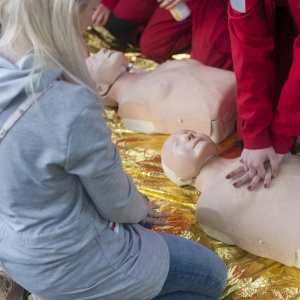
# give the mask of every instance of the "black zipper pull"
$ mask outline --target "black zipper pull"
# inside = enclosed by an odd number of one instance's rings
[[[259,1],[260,7],[260,19],[263,20],[265,19],[265,14],[264,5],[264,1],[262,0]]]

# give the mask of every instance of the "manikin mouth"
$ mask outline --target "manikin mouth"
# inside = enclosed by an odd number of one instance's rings
[[[195,142],[193,144],[193,149],[195,149],[195,148],[198,144],[199,141],[195,140]]]
[[[115,51],[110,51],[108,55],[108,58],[110,58],[110,57],[114,52]]]
[[[201,138],[195,138],[195,140],[193,142],[193,149],[201,142],[203,142],[203,139]]]

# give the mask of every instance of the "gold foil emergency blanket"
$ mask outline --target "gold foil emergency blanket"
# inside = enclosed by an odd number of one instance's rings
[[[147,195],[151,201],[160,204],[161,210],[170,212],[169,225],[164,227],[155,227],[154,230],[175,234],[192,240],[202,244],[216,252],[226,263],[228,267],[228,284],[221,298],[222,300],[271,299],[291,300],[300,299],[300,270],[293,267],[288,267],[272,260],[253,255],[235,246],[230,246],[209,237],[202,231],[194,216],[195,212],[195,205],[200,195],[199,191],[191,187],[179,187],[168,180],[161,167],[160,150],[167,135],[150,135],[138,133],[126,129],[114,110],[107,110],[107,123],[112,131],[112,138],[119,149],[125,171],[131,175],[139,190]],[[236,134],[234,133],[226,139],[223,143],[218,145],[220,155],[229,158],[239,157],[240,149],[234,145]],[[127,57],[141,68],[148,69],[154,68],[156,64],[150,61],[144,60],[135,48],[132,53],[126,53]],[[87,30],[87,40],[94,50],[100,49],[103,45],[103,41],[99,41],[99,35]],[[101,35],[105,41],[111,41],[116,46],[117,42],[106,32],[100,28]],[[111,44],[107,43],[107,48],[111,48]],[[116,47],[119,50],[123,47]],[[106,34],[110,38],[105,38]]]

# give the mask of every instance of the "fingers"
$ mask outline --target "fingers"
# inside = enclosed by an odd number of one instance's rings
[[[259,178],[264,178],[266,173],[266,171],[264,165],[265,164],[257,164],[259,165],[255,165],[251,167],[249,167],[249,175],[251,179],[254,179],[255,176],[257,176],[257,174],[261,177]]]
[[[166,220],[162,220],[164,219],[168,217],[169,217],[169,213],[165,212],[157,211],[155,210],[161,207],[159,206],[161,205],[150,202],[147,197],[143,194],[141,194],[142,196],[142,198],[145,202],[148,208],[148,212],[146,217],[142,222],[144,225],[145,223],[147,224],[159,226],[164,226],[169,224],[170,223]]]
[[[278,161],[277,156],[273,147],[271,145],[270,147],[259,149],[244,149],[241,155],[245,168],[245,172],[249,168],[249,175],[252,180],[256,175],[257,172],[261,178],[265,178],[266,174],[266,170],[265,165],[266,162],[269,162],[270,166],[271,166],[272,176],[276,177],[278,173]]]
[[[264,182],[264,188],[268,188],[271,182],[272,176],[271,168],[270,165],[266,165],[265,177],[264,175],[263,179],[257,172],[255,175],[251,180],[250,173],[251,172],[247,172],[237,180],[233,182],[233,186],[237,188],[241,186],[249,181],[251,181],[247,188],[250,191],[254,190],[259,184],[259,183],[262,179]]]
[[[275,177],[278,175],[278,163],[277,158],[276,156],[272,156],[271,158],[270,156],[269,163],[270,163],[272,176]]]
[[[169,213],[164,212],[160,212],[153,210],[148,210],[148,214],[144,221],[144,223],[151,224],[149,225],[164,226],[169,224],[170,223],[166,220],[162,220],[165,218],[169,217]]]
[[[233,185],[236,189],[250,181],[250,183],[247,187],[248,190],[251,191],[256,188],[259,184],[262,179],[264,182],[264,186],[265,188],[269,186],[272,176],[270,163],[266,162],[264,165],[263,171],[260,173],[263,173],[263,177],[257,172],[255,168],[249,168],[249,170],[245,164],[245,163],[242,165],[238,167],[226,175],[226,179],[230,179],[232,178],[239,177],[234,180]]]
[[[252,179],[256,176],[256,172],[257,173],[255,168],[248,168],[246,165],[245,163],[245,169],[244,167],[246,173],[248,170],[249,178]]]
[[[276,156],[278,165],[281,163],[285,155],[286,154],[280,154],[276,153]]]
[[[157,209],[161,206],[158,204],[153,203],[149,201],[148,204],[148,208],[149,206],[152,210]]]
[[[253,178],[250,184],[247,188],[250,192],[251,191],[256,188],[261,179],[260,175],[256,174]]]
[[[255,175],[250,184],[247,188],[250,191],[256,188],[261,180],[263,179],[264,183],[264,188],[268,188],[271,182],[272,177],[272,173],[271,166],[268,164],[266,164],[265,175],[263,178],[258,175],[258,173]]]
[[[150,210],[152,211],[148,211],[147,217],[156,218],[167,218],[169,215],[169,213],[165,212],[156,211],[154,210]]]
[[[266,170],[264,164],[264,162],[258,162],[260,161],[254,162],[248,162],[247,160],[243,159],[243,161],[244,171],[249,173],[249,175],[250,179],[254,179],[255,176],[257,176],[257,174],[261,177],[259,178],[264,178],[265,176]]]
[[[278,175],[279,165],[283,158],[284,154],[275,153],[273,146],[261,149],[244,149],[241,155],[240,163],[242,163],[242,168],[234,170],[227,175],[226,178],[232,178],[239,175],[242,176],[232,184],[236,187],[238,187],[247,182],[250,181],[250,183],[247,188],[248,190],[252,190],[257,187],[260,181],[262,180],[265,188],[269,187],[272,177],[276,177]]]
[[[241,175],[245,172],[244,170],[244,166],[242,165],[232,171],[226,175],[226,179],[230,179],[235,177],[236,176]]]
[[[266,175],[264,179],[264,186],[265,188],[269,187],[271,181],[272,175],[271,168],[269,165],[267,168]]]
[[[161,8],[170,9],[177,5],[179,1],[180,2],[181,1],[175,0],[163,0],[161,1],[157,1],[161,3],[160,6]]]
[[[260,181],[261,181],[261,177],[256,173],[252,180],[248,172],[247,172],[237,180],[233,182],[233,186],[237,188],[241,186],[249,181],[251,181],[249,185],[247,187],[248,190],[250,191],[256,188]]]
[[[92,26],[103,26],[107,23],[108,19],[109,16],[111,12],[108,8],[101,4],[94,10],[92,17]]]
[[[92,26],[103,26],[107,23],[108,17],[107,15],[99,15],[93,14],[92,19]]]
[[[147,224],[158,226],[165,226],[169,224],[170,223],[166,220],[159,219],[155,218],[146,217],[145,222]]]
[[[237,188],[244,184],[244,183],[248,182],[250,178],[248,172],[246,173],[237,180],[233,182],[233,186]]]

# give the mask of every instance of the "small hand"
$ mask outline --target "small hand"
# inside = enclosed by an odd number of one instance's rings
[[[162,3],[160,5],[161,8],[164,8],[168,10],[174,7],[179,3],[181,2],[185,2],[185,0],[157,0],[158,3]]]
[[[226,177],[228,179],[233,178],[237,176],[241,176],[238,179],[233,182],[233,186],[237,188],[246,183],[250,180],[250,184],[246,188],[250,191],[256,188],[258,184],[262,179],[258,174],[258,173],[251,179],[250,174],[249,176],[249,171],[245,172],[244,170],[244,166],[242,165],[230,172]],[[270,185],[271,177],[271,170],[270,166],[266,164],[266,171],[264,181],[264,187],[268,187]]]
[[[146,199],[144,199],[145,202],[148,208],[148,212],[146,218],[139,223],[143,224],[147,224],[159,226],[163,226],[168,225],[168,221],[166,220],[162,220],[159,218],[167,218],[169,215],[169,213],[163,212],[159,212],[155,210],[161,207],[157,204],[152,203],[150,202]]]
[[[252,180],[257,174],[262,178],[265,178],[266,174],[265,162],[269,162],[271,169],[271,171],[272,177],[276,177],[278,173],[278,164],[276,154],[273,147],[269,147],[267,148],[251,150],[249,149],[244,149],[241,155],[242,159],[242,164],[243,162],[245,172],[249,171],[249,175]]]
[[[270,161],[265,161],[263,165],[264,169],[264,177],[261,177],[257,172],[254,176],[250,177],[250,171],[246,168],[244,164],[243,159],[241,159],[241,161],[242,165],[233,170],[225,176],[228,180],[237,176],[240,176],[237,180],[233,182],[233,186],[237,188],[249,181],[251,181],[247,188],[250,191],[257,187],[258,183],[262,180],[264,181],[264,186],[266,189],[270,185],[272,177],[276,177],[272,175],[272,169]],[[280,164],[283,159],[285,154],[280,154],[276,153],[276,158],[277,166]],[[278,172],[278,168],[276,174],[277,177]]]
[[[111,10],[104,5],[100,3],[94,11],[92,17],[92,26],[103,26],[107,23],[109,16],[111,12]]]

